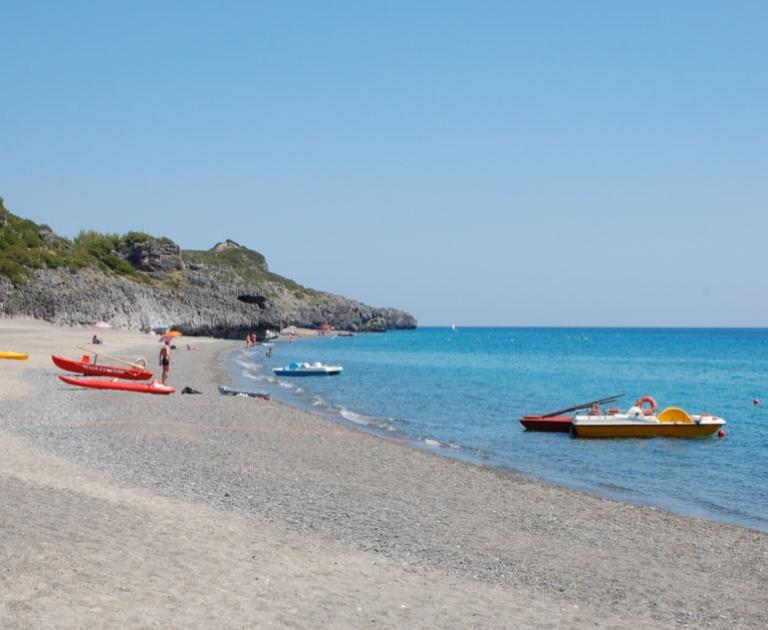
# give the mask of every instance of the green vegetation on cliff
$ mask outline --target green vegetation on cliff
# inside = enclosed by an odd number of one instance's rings
[[[129,232],[124,235],[99,233],[92,231],[82,231],[72,240],[57,236],[49,227],[16,216],[7,211],[0,197],[0,275],[9,278],[15,285],[21,285],[28,281],[33,270],[63,268],[75,272],[84,268],[93,268],[136,281],[165,287],[178,285],[182,280],[182,271],[171,272],[163,279],[154,278],[139,269],[130,262],[126,253],[138,245],[152,241],[161,246],[175,246],[170,239],[139,232]],[[319,292],[306,288],[291,280],[269,271],[265,258],[259,253],[228,241],[207,251],[197,250],[181,251],[181,259],[188,265],[199,265],[212,268],[229,280],[255,284],[271,282],[281,285],[298,297],[318,296]]]
[[[116,254],[117,249],[126,237],[121,237],[116,234],[102,234],[91,231],[81,231],[79,235],[74,239],[73,244],[77,259],[82,263],[80,267],[96,266],[105,271],[109,270],[119,275],[124,275],[137,280],[146,280],[131,264]]]
[[[17,217],[8,212],[0,197],[0,274],[9,278],[12,282],[19,284],[24,282],[32,269],[47,268],[54,268],[65,266],[75,269],[79,268],[74,255],[72,244],[68,241],[57,236],[46,226],[37,224],[32,221]]]
[[[273,282],[282,285],[297,296],[312,296],[320,293],[300,285],[294,281],[269,271],[265,258],[261,253],[245,248],[231,241],[218,245],[209,250],[182,250],[182,258],[186,264],[204,265],[218,268],[231,277],[237,277],[249,284],[260,284],[266,282]]]
[[[105,235],[90,231],[81,232],[73,241],[57,236],[49,227],[11,214],[5,207],[0,197],[0,275],[6,276],[16,285],[25,283],[34,269],[51,268],[67,268],[74,272],[80,269],[91,267],[141,280],[140,274],[126,261],[115,254],[118,245],[131,239],[151,238],[140,233],[130,233],[122,237],[115,234]]]

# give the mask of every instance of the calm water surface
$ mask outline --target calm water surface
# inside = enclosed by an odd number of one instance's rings
[[[411,441],[413,445],[492,466],[509,467],[552,481],[617,498],[768,531],[768,329],[625,329],[425,328],[412,331],[359,335],[349,338],[320,338],[275,344],[273,359],[266,359],[264,348],[244,349],[234,355],[231,371],[242,388],[269,390],[276,398],[379,433]],[[642,395],[653,395],[662,407],[676,405],[693,412],[707,411],[726,418],[728,437],[686,440],[664,438],[604,440],[577,440],[565,434],[526,433],[517,420],[522,414],[550,411],[625,391],[620,407],[625,408]],[[274,379],[270,370],[294,360],[344,365],[344,373],[337,377]],[[764,405],[754,406],[754,398],[766,399]]]

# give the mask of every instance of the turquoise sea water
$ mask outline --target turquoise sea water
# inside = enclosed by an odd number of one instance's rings
[[[276,398],[417,446],[491,466],[509,467],[531,475],[616,498],[768,531],[768,329],[637,329],[427,328],[409,331],[359,335],[349,338],[319,338],[275,344],[273,359],[267,359],[263,346],[236,352],[231,370],[241,388],[268,390]],[[626,392],[619,405],[623,410],[644,394],[654,396],[662,407],[675,405],[693,412],[707,411],[727,419],[727,438],[581,440],[562,434],[526,432],[517,421],[522,414],[557,410],[580,402]],[[274,379],[270,369],[296,360],[344,365],[341,376],[292,379]],[[765,400],[757,407],[754,398]]]

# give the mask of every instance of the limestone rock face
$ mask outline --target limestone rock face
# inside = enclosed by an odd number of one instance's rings
[[[117,253],[138,270],[144,272],[151,277],[157,279],[165,279],[175,272],[179,272],[185,270],[185,265],[181,255],[181,248],[173,242],[150,239],[142,242],[121,243]]]
[[[257,284],[245,282],[229,270],[224,271],[212,264],[184,266],[178,247],[153,249],[153,245],[142,244],[125,255],[127,260],[134,261],[137,268],[158,279],[174,272],[180,276],[179,283],[143,283],[89,267],[74,273],[66,269],[36,269],[29,282],[18,287],[0,275],[0,316],[37,318],[64,325],[86,325],[98,321],[106,321],[117,327],[149,330],[173,325],[188,335],[205,335],[241,339],[246,333],[280,329],[291,325],[314,328],[327,324],[339,329],[358,331],[383,331],[389,329],[415,328],[418,322],[409,314],[395,309],[372,307],[341,296],[309,290],[302,292],[270,279]]]
[[[372,307],[347,298],[306,288],[291,280],[270,272],[263,255],[228,239],[205,251],[183,251],[169,238],[155,238],[139,232],[130,232],[120,239],[91,233],[83,244],[58,237],[48,226],[35,224],[8,213],[0,197],[0,228],[7,230],[35,228],[42,244],[29,244],[29,264],[8,257],[4,275],[0,273],[0,317],[31,317],[65,325],[85,325],[104,320],[117,327],[149,330],[173,325],[185,333],[225,337],[241,337],[248,333],[280,329],[291,325],[318,328],[326,324],[336,328],[357,331],[381,331],[393,328],[416,328],[416,321],[410,314],[394,309]]]
[[[47,243],[54,241],[58,237],[55,233],[49,226],[41,225],[39,227],[38,234],[41,239]]]

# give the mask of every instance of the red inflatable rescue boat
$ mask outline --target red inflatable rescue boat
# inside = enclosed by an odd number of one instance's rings
[[[89,376],[101,376],[111,378],[118,378],[130,380],[147,380],[153,377],[153,373],[149,370],[138,367],[125,367],[81,361],[66,358],[55,355],[50,356],[54,364],[66,371]],[[88,358],[86,354],[84,358]]]
[[[59,376],[60,380],[65,383],[76,386],[95,389],[127,391],[131,392],[155,394],[171,394],[175,393],[175,388],[163,384],[157,381],[153,381],[149,383],[129,382],[113,380],[103,380],[80,377]]]

